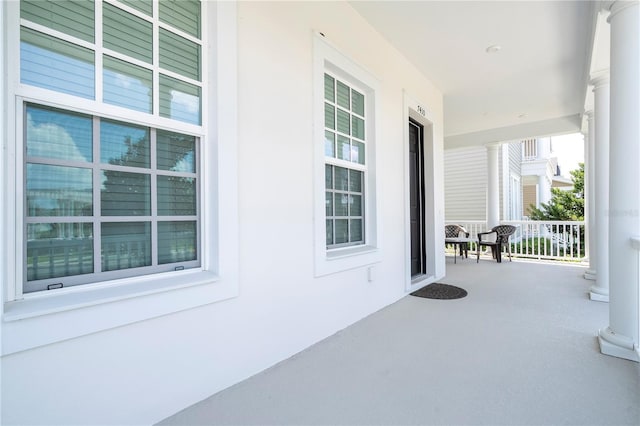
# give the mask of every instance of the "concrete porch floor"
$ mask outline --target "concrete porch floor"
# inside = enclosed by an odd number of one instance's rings
[[[165,425],[225,424],[232,425],[354,425],[507,424],[640,425],[640,364],[600,354],[596,338],[597,329],[608,325],[608,304],[588,300],[588,289],[592,282],[582,279],[585,268],[527,262],[481,260],[478,265],[473,257],[454,263],[452,257],[447,257],[447,277],[439,281],[465,288],[469,296],[458,300],[431,300],[408,296],[279,364],[180,412],[159,423]]]

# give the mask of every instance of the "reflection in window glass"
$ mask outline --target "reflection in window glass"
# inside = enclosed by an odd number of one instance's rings
[[[40,164],[26,164],[26,182],[27,216],[33,217],[58,216],[89,216],[93,215],[92,200],[92,169]]]
[[[160,27],[159,40],[159,53],[160,67],[162,68],[199,81],[201,79],[200,50],[200,45],[188,40]]]
[[[183,0],[179,1],[163,1],[159,2],[159,12],[160,20],[193,36],[199,38],[201,33],[201,23],[200,19],[201,15],[199,0]]]
[[[27,277],[29,281],[93,273],[93,223],[75,223],[32,223],[27,225]]]
[[[197,257],[197,229],[195,221],[191,221],[179,222],[176,221],[172,222],[158,222],[158,263],[163,264],[187,261],[195,260]]]
[[[160,116],[194,124],[201,124],[201,88],[164,75],[160,75]]]
[[[166,170],[180,172],[184,172],[195,173],[195,149],[196,137],[172,132],[157,130],[157,166],[159,170]]]
[[[186,177],[164,176],[158,176],[157,180],[158,194],[158,215],[166,216],[187,215],[196,215],[196,192],[195,179]]]
[[[364,243],[364,197],[362,191],[363,185],[362,183],[364,172],[330,165],[325,165],[325,181],[326,191],[325,195],[326,233],[326,241],[327,247],[335,247],[341,245],[351,245]]]
[[[152,23],[131,14],[113,5],[103,2],[103,43],[105,47],[147,63],[152,63],[153,29]]]
[[[92,153],[92,120],[90,116],[65,112],[51,108],[27,105],[26,110],[27,121],[26,128],[26,134],[27,156],[51,159],[61,159],[69,161],[91,162],[93,158]]]
[[[146,174],[131,173],[112,170],[103,170],[101,173],[101,212],[103,216],[147,216],[151,214],[151,198],[150,175]]]
[[[110,104],[148,113],[152,113],[152,71],[104,55],[103,82],[103,92],[104,102]]]
[[[102,120],[100,127],[100,155],[101,163],[108,164],[135,167],[143,167],[148,168],[150,165],[150,155],[149,128],[119,123],[106,120]]]
[[[28,20],[47,27],[92,43],[94,42],[94,22],[95,14],[93,1],[53,1],[31,0],[20,0],[21,13],[21,17]]]
[[[26,28],[21,28],[20,61],[20,79],[21,83],[39,87],[84,98],[95,99],[94,55],[92,51],[78,46]]]
[[[102,271],[109,271],[133,268],[151,265],[151,226],[149,222],[124,222],[120,223],[102,223],[101,227],[102,245],[101,243]]]

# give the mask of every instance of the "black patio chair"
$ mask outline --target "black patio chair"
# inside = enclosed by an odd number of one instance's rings
[[[500,225],[493,227],[491,231],[480,233],[478,233],[477,256],[477,263],[479,262],[480,250],[481,246],[491,247],[493,258],[497,260],[498,263],[501,263],[502,246],[506,245],[508,249],[509,260],[511,261],[511,247],[509,243],[509,237],[515,233],[516,227],[512,225]]]
[[[467,232],[465,228],[459,225],[454,224],[445,225],[445,238],[458,238],[462,237],[467,238],[469,237],[469,232]],[[459,244],[460,248],[460,256],[462,257],[464,253],[468,259],[468,244],[466,243]],[[454,248],[455,251],[455,245]]]

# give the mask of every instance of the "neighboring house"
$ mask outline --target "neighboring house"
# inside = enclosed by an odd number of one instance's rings
[[[445,183],[445,217],[447,222],[480,221],[487,221],[488,172],[487,155],[487,147],[477,147],[446,149],[444,153]],[[500,144],[499,149],[498,164],[500,220],[522,220],[522,193],[521,180],[522,149],[520,142]]]
[[[547,203],[551,198],[551,187],[558,187],[570,189],[573,185],[571,180],[560,175],[560,170],[552,149],[552,138],[532,138],[519,141],[500,144],[499,167],[499,190],[500,220],[521,220],[529,216],[530,206],[539,207],[541,202]],[[464,148],[445,149],[444,154],[445,180],[445,217],[447,222],[483,221],[487,219],[488,164],[487,163],[487,147],[470,147]]]
[[[560,177],[560,172],[557,160],[557,157],[553,156],[553,137],[539,138],[527,139],[521,142],[523,151],[522,162],[522,175],[523,209],[525,216],[530,216],[531,206],[539,208],[542,203],[548,203],[551,199],[551,188],[556,187],[567,186],[567,178]],[[569,178],[568,183],[572,184]]]

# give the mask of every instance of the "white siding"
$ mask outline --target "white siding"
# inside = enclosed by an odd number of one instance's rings
[[[445,208],[445,217],[447,221],[480,220],[486,220],[487,186],[488,175],[487,170],[487,156],[485,146],[444,150]]]

